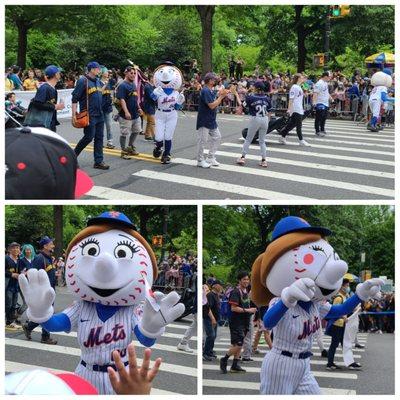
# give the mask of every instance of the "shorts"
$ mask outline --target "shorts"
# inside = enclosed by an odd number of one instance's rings
[[[243,324],[233,324],[233,326],[230,322],[229,326],[230,330],[231,344],[233,345],[242,346],[243,344],[244,339],[247,334],[249,330],[249,326],[247,324],[247,326]]]

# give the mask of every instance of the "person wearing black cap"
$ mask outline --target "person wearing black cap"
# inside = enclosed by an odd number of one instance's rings
[[[60,73],[61,69],[54,65],[48,65],[44,72],[46,81],[44,84],[40,85],[34,97],[30,103],[27,116],[24,123],[30,126],[43,126],[55,132],[56,130],[56,126],[60,124],[57,120],[57,110],[61,110],[65,108],[65,105],[62,101],[58,104],[58,95],[55,87],[60,78]]]
[[[325,128],[325,124],[328,114],[329,107],[329,103],[332,99],[329,93],[328,82],[330,79],[330,75],[329,71],[324,71],[321,77],[315,85],[313,91],[313,105],[314,103],[316,113],[315,118],[315,134],[318,136],[326,136]]]
[[[217,74],[210,72],[205,75],[204,80],[205,84],[200,93],[199,105],[197,119],[196,129],[198,132],[197,165],[198,167],[207,168],[219,165],[215,157],[216,152],[221,139],[221,135],[216,120],[217,107],[221,104],[222,100],[226,97],[229,91],[225,89],[220,89],[217,99],[213,89],[218,80]],[[207,142],[209,142],[209,152],[207,158],[207,160],[204,153]]]
[[[8,247],[8,254],[5,258],[5,306],[6,328],[13,329],[18,329],[14,322],[15,318],[15,313],[18,297],[18,275],[19,277],[18,268],[18,259],[20,252],[20,243],[12,242]]]
[[[89,125],[84,128],[84,135],[75,147],[75,152],[77,156],[94,140],[94,168],[103,170],[107,170],[111,167],[104,163],[103,156],[104,118],[102,108],[102,91],[103,85],[97,77],[99,75],[101,67],[99,63],[92,61],[87,64],[87,69],[88,73],[77,80],[75,88],[72,93],[72,119],[76,119],[77,107],[77,103],[79,102],[80,113],[88,108],[89,118]]]
[[[51,287],[55,290],[56,278],[56,266],[53,265],[52,255],[55,247],[54,243],[54,239],[47,236],[43,236],[39,242],[40,251],[34,259],[30,268],[34,268],[38,270],[42,269],[46,271],[49,278],[50,283]],[[23,325],[24,334],[28,340],[31,340],[31,333],[39,324],[31,321]],[[50,333],[43,328],[42,329],[41,343],[48,344],[57,344],[57,340],[50,337]]]
[[[261,153],[261,160],[259,164],[262,167],[267,167],[266,154],[266,146],[265,142],[268,129],[269,119],[271,108],[271,102],[269,97],[264,93],[265,87],[263,82],[261,80],[254,82],[255,93],[248,94],[245,98],[245,104],[248,106],[249,110],[250,119],[247,136],[242,150],[242,155],[235,161],[240,165],[245,165],[245,157],[249,150],[251,144],[257,131],[259,132],[259,142]],[[237,95],[237,97],[240,106],[241,104],[240,98]]]

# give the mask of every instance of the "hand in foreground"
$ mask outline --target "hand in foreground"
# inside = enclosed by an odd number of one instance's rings
[[[111,384],[115,392],[119,395],[149,395],[152,387],[152,382],[159,370],[160,365],[162,361],[161,358],[157,358],[152,368],[150,370],[150,363],[151,349],[145,349],[143,361],[141,368],[137,364],[136,353],[133,343],[128,344],[128,354],[129,366],[128,371],[125,367],[118,351],[113,351],[113,357],[117,371],[116,371],[111,367],[108,368],[108,373]]]

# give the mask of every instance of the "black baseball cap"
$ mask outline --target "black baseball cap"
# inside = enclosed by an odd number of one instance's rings
[[[56,133],[45,128],[38,127],[34,128],[29,127],[6,129],[5,158],[6,167],[5,182],[5,199],[75,199],[89,191],[93,186],[93,182],[87,174],[77,168],[77,158],[73,150],[65,139]]]

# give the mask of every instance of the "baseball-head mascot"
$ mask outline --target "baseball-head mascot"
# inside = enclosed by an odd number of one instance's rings
[[[67,284],[77,301],[61,313],[55,315],[53,305],[55,293],[51,287],[45,270],[28,269],[27,278],[20,274],[19,281],[28,306],[27,315],[30,320],[39,323],[48,331],[67,331],[76,330],[81,352],[81,360],[75,372],[93,384],[101,394],[114,394],[106,369],[110,366],[114,368],[112,352],[116,350],[120,353],[123,362],[128,366],[128,357],[126,349],[135,336],[143,346],[150,347],[163,334],[166,325],[181,315],[184,310],[184,304],[177,304],[180,296],[174,291],[165,296],[161,293],[151,291],[151,286],[157,275],[157,267],[155,255],[147,242],[137,231],[134,225],[122,212],[110,211],[89,220],[86,227],[74,237],[67,248],[65,272]],[[144,302],[143,311],[139,313],[136,306]]]
[[[312,226],[300,217],[285,217],[277,223],[272,234],[272,240],[263,254],[258,256],[252,267],[252,301],[259,306],[269,304],[269,308],[263,319],[266,329],[273,329],[273,348],[264,358],[261,373],[261,394],[321,394],[320,389],[310,370],[310,362],[313,334],[318,333],[321,327],[321,318],[336,319],[350,313],[359,303],[377,295],[383,282],[379,279],[372,279],[358,285],[355,294],[342,304],[333,306],[326,301],[336,294],[342,286],[343,277],[348,269],[346,262],[342,260],[325,238],[332,234],[329,229]]]
[[[371,84],[373,87],[369,99],[369,105],[371,110],[372,116],[370,121],[368,125],[367,124],[367,129],[374,132],[378,132],[382,127],[378,123],[380,119],[380,114],[382,106],[386,102],[394,102],[394,97],[388,97],[388,90],[392,85],[393,81],[392,76],[392,70],[388,68],[384,68],[384,69],[373,74],[371,78]]]
[[[154,72],[153,81],[155,88],[150,96],[156,103],[155,126],[155,147],[153,151],[153,156],[158,159],[161,155],[161,163],[168,164],[171,162],[170,152],[171,153],[173,135],[176,127],[178,116],[176,110],[180,110],[185,100],[183,92],[179,93],[178,91],[182,85],[183,80],[181,71],[171,63],[165,63],[156,68]]]

